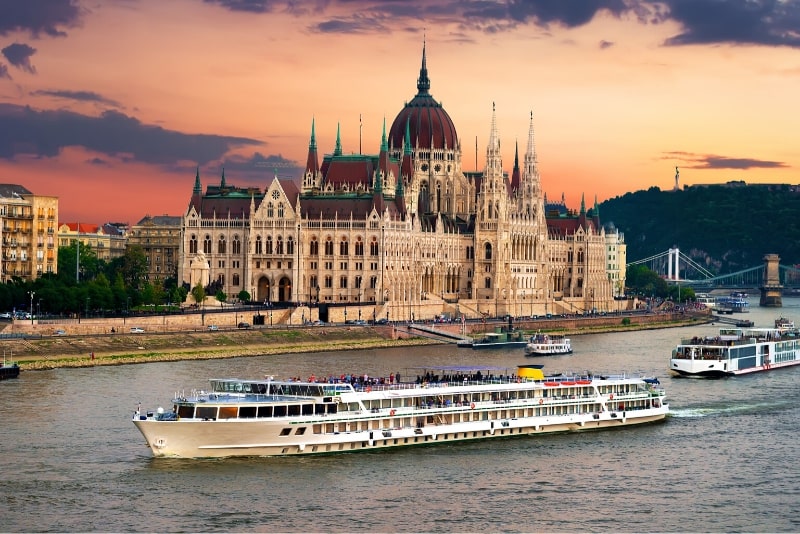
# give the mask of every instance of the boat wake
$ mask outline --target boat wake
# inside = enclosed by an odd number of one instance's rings
[[[670,409],[670,417],[679,418],[699,418],[720,415],[734,415],[746,413],[768,412],[774,412],[776,408],[780,408],[782,403],[774,404],[776,403],[761,402],[757,403],[751,403],[736,405],[717,406],[693,408]]]

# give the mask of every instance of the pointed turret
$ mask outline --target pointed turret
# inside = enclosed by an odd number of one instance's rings
[[[401,163],[401,175],[397,181],[400,186],[403,180],[407,180],[410,182],[413,175],[413,170],[412,149],[410,131],[409,120],[406,121],[403,149],[403,155]]]
[[[340,134],[340,123],[337,123],[337,131],[335,148],[334,149],[333,156],[341,156],[342,154],[342,148]]]
[[[224,167],[223,166],[222,170],[220,186],[221,189],[225,189],[227,187],[226,182]]]
[[[310,190],[321,185],[320,168],[318,160],[316,139],[315,132],[315,119],[312,118],[311,134],[307,157],[307,161],[303,178],[303,186],[304,190]]]
[[[427,68],[426,63],[426,45],[424,40],[423,43],[423,50],[421,66],[420,73],[417,83],[418,95],[426,95],[429,93],[430,85],[430,80],[428,76]]]
[[[199,169],[199,165],[196,170],[196,173],[194,185],[189,207],[194,207],[197,212],[199,213],[201,209],[202,197],[202,188],[200,180]]]
[[[518,149],[518,143],[519,142],[515,141],[515,148],[514,165],[511,178],[510,186],[512,194],[517,192],[520,188],[521,176],[519,164]]]

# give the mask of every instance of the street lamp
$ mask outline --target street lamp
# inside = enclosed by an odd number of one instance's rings
[[[85,316],[89,317],[88,316],[88,310],[90,298],[88,297],[86,297],[86,311]]]
[[[31,291],[29,292],[30,298],[30,303],[31,301],[30,307],[31,325],[35,324],[34,323],[34,315],[33,302],[35,294],[35,291]]]

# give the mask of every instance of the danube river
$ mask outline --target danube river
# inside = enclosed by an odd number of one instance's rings
[[[574,355],[549,358],[525,358],[521,349],[482,351],[445,346],[303,354],[24,372],[19,380],[0,382],[2,489],[1,531],[67,532],[92,531],[427,532],[477,531],[800,532],[800,471],[795,464],[800,456],[800,367],[716,381],[670,378],[667,370],[670,351],[682,336],[713,335],[719,326],[706,326],[573,337]],[[207,387],[208,377],[308,376],[347,372],[380,376],[400,372],[406,380],[426,365],[510,366],[543,361],[548,371],[639,372],[659,377],[667,392],[673,414],[662,424],[607,431],[509,439],[304,458],[259,458],[212,460],[153,459],[130,419],[139,401],[146,410],[169,405],[175,390]],[[747,317],[766,327],[780,314],[800,323],[800,299],[785,299],[783,309],[760,309],[754,297]]]

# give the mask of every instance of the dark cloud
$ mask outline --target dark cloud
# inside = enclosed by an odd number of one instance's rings
[[[1,51],[3,55],[9,62],[13,66],[35,75],[36,70],[30,61],[31,56],[36,53],[36,49],[26,44],[15,43],[5,47]]]
[[[508,13],[514,20],[522,22],[532,21],[538,25],[545,26],[552,24],[557,24],[567,27],[577,27],[587,24],[602,10],[618,16],[626,12],[630,9],[623,0],[596,0],[592,1],[580,0],[509,0],[508,5]]]
[[[332,11],[332,6],[346,7],[350,15],[332,17],[314,25],[311,30],[326,33],[384,33],[399,22],[403,28],[413,27],[420,31],[426,26],[453,24],[461,28],[492,33],[499,33],[524,25],[545,28],[556,26],[574,28],[589,24],[599,15],[606,14],[616,17],[629,17],[641,24],[678,23],[682,31],[666,41],[665,46],[721,43],[800,47],[800,1],[796,0],[308,0],[304,2],[291,0],[202,0],[232,11],[267,13],[279,10],[306,19],[311,11],[318,14]],[[602,46],[613,41],[604,39]]]
[[[8,74],[8,69],[6,65],[2,64],[0,64],[0,79],[12,79],[9,73]]]
[[[89,160],[87,160],[87,163],[98,166],[109,166],[109,162],[101,158],[96,157]]]
[[[104,97],[94,92],[88,91],[53,90],[52,90],[39,90],[31,92],[31,95],[38,96],[49,96],[58,98],[83,102],[91,102],[116,107],[122,107],[118,102]]]
[[[0,5],[0,35],[6,35],[12,32],[20,31],[29,33],[34,36],[42,34],[50,36],[65,36],[64,27],[69,28],[78,25],[81,19],[82,13],[77,0],[1,0]]]
[[[683,152],[671,152],[666,154],[664,159],[669,160],[679,160],[685,162],[681,167],[697,169],[727,169],[746,170],[756,168],[788,168],[789,166],[785,162],[762,160],[750,158],[735,158],[710,154],[698,154]]]
[[[601,40],[599,44],[599,48],[604,50],[605,49],[610,48],[614,46],[614,43],[606,40]]]
[[[683,31],[667,40],[666,45],[676,45],[721,43],[800,47],[800,2],[776,0],[667,0],[668,17],[682,26]]]
[[[273,10],[275,4],[279,4],[284,5],[286,2],[271,0],[202,0],[206,3],[219,5],[229,10],[234,11],[257,13],[267,13]]]
[[[51,110],[43,111],[12,104],[0,104],[0,158],[11,159],[19,155],[29,154],[42,157],[55,157],[67,146],[82,146],[89,150],[131,161],[164,165],[171,165],[179,161],[191,161],[201,164],[221,158],[233,148],[246,146],[263,145],[260,141],[254,139],[204,134],[189,134],[142,123],[137,119],[115,111],[106,111],[97,117],[61,110]]]
[[[252,156],[247,157],[236,155],[227,156],[224,161],[224,167],[231,170],[247,172],[253,172],[272,175],[276,173],[281,174],[289,172],[295,175],[299,174],[303,169],[296,161],[284,159],[281,155],[274,155],[266,156],[256,151]]]

